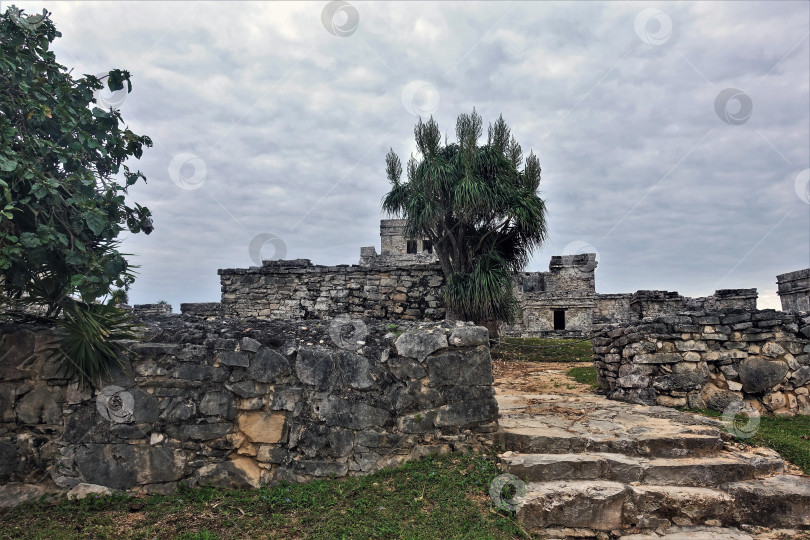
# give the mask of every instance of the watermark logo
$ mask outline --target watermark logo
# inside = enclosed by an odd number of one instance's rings
[[[201,188],[207,176],[207,168],[205,162],[200,158],[194,154],[188,153],[181,153],[174,156],[170,162],[168,169],[169,175],[172,181],[179,187],[185,190],[195,190]]]
[[[106,419],[114,423],[125,423],[132,420],[134,409],[134,399],[131,393],[121,387],[112,385],[104,388],[100,391],[96,399],[96,407],[100,414]]]
[[[750,97],[741,90],[733,88],[727,88],[719,93],[716,98],[714,105],[715,111],[719,118],[725,122],[732,125],[739,125],[743,124],[750,118],[753,108],[753,103]],[[738,106],[731,105],[732,101]]]
[[[594,254],[595,258],[594,259],[588,258],[586,263],[585,261],[585,257],[582,258],[581,264],[574,265],[574,269],[585,274],[589,274],[595,269],[597,264],[599,263],[600,257],[598,250],[588,242],[579,240],[570,243],[563,248],[562,253],[563,256]]]
[[[802,170],[796,177],[794,183],[794,189],[796,194],[799,198],[801,200],[807,204],[810,204],[810,168]]]
[[[504,511],[515,512],[528,490],[525,483],[517,477],[509,473],[505,473],[498,476],[490,483],[489,490],[490,497],[497,508]]]
[[[126,99],[128,93],[125,85],[117,90],[110,90],[106,80],[110,73],[100,73],[95,76],[102,81],[103,88],[94,91],[94,97],[98,106],[107,109],[119,109]]]
[[[322,23],[324,27],[330,34],[340,37],[347,37],[352,35],[357,29],[359,25],[359,13],[357,9],[349,3],[342,0],[335,0],[327,4],[324,8],[321,15]]]
[[[745,439],[753,437],[758,430],[760,422],[760,414],[751,404],[740,401],[734,401],[723,412],[722,420],[727,430],[738,438]]]
[[[359,319],[351,319],[348,314],[343,314],[335,317],[330,323],[328,331],[333,342],[339,347],[347,350],[356,351],[365,344],[365,340],[368,335],[368,331],[367,327],[363,321]]]
[[[8,8],[8,13],[11,20],[21,28],[32,31],[37,29],[44,22],[48,15],[48,11],[44,8],[41,14],[33,15],[25,15],[23,10],[18,9],[15,5]]]
[[[249,245],[249,256],[256,266],[261,266],[263,260],[282,260],[286,256],[287,250],[286,244],[281,238],[274,234],[270,233],[261,233],[254,236]],[[274,250],[272,257],[262,257],[262,249],[268,244],[273,246]]]
[[[646,8],[638,13],[635,19],[634,24],[635,32],[639,39],[648,44],[656,46],[662,45],[668,41],[672,34],[673,25],[670,17],[663,11],[653,8]]]
[[[401,93],[401,101],[404,108],[411,114],[420,117],[427,116],[435,112],[438,108],[440,100],[440,96],[438,91],[431,83],[417,79],[406,84]]]

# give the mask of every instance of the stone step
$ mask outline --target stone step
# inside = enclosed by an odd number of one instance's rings
[[[642,433],[637,435],[592,433],[585,431],[573,432],[551,429],[543,429],[532,426],[509,426],[505,419],[501,419],[497,440],[503,449],[520,453],[547,454],[598,453],[611,453],[632,456],[670,458],[701,457],[718,454],[724,447],[722,438],[716,429],[707,428],[705,432],[698,431],[678,433]]]
[[[590,480],[531,482],[517,507],[518,519],[528,531],[536,531],[555,527],[578,528],[606,531],[667,528],[675,526],[686,527],[705,525],[730,526],[748,525],[770,527],[810,528],[810,477],[779,475],[767,478],[727,484],[721,489],[684,486],[632,485],[602,480]]]
[[[719,455],[699,458],[648,458],[612,453],[549,454],[519,454],[507,452],[500,456],[506,471],[528,482],[571,480],[602,480],[626,483],[640,482],[644,484],[712,487],[727,483],[759,478],[783,472],[784,462],[777,453],[766,449],[756,449],[745,452],[725,452]]]

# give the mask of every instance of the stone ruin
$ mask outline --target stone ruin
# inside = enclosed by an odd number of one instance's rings
[[[309,259],[266,261],[259,267],[219,270],[222,294],[220,303],[181,304],[181,312],[212,318],[220,316],[233,317],[328,319],[341,314],[391,320],[443,320],[445,316],[443,293],[445,279],[428,239],[407,239],[404,233],[405,220],[380,220],[381,253],[373,247],[362,247],[359,265],[314,266]],[[525,272],[514,276],[515,293],[521,304],[521,315],[513,325],[501,325],[501,334],[516,336],[586,337],[607,324],[636,322],[650,316],[673,315],[683,311],[733,309],[756,310],[757,289],[722,289],[707,297],[690,298],[671,291],[638,291],[634,293],[602,294],[595,291],[596,254],[551,256],[548,272]],[[782,299],[796,298],[790,306],[806,304],[810,289],[807,270],[800,273],[805,281],[792,280]]]
[[[0,323],[0,483],[36,483],[49,479],[64,490],[84,483],[143,493],[172,493],[179,485],[260,486],[266,483],[363,474],[435,452],[462,451],[487,445],[497,428],[498,407],[495,401],[487,329],[462,323],[405,324],[396,333],[387,325],[346,320],[333,322],[206,320],[192,316],[144,316],[144,341],[130,343],[107,385],[95,394],[77,387],[48,357],[56,338],[51,328]]]

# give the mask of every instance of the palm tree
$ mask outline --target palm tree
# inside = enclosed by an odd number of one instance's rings
[[[457,142],[442,145],[439,127],[432,117],[425,123],[420,119],[414,130],[419,160],[412,155],[407,164],[407,181],[401,181],[402,165],[392,148],[386,156],[386,172],[392,187],[382,200],[382,207],[389,215],[406,218],[406,234],[410,238],[424,237],[431,241],[446,279],[445,300],[450,316],[483,324],[495,335],[498,321],[512,322],[518,310],[511,275],[524,269],[533,251],[546,240],[545,202],[538,196],[541,168],[537,157],[531,151],[524,161],[521,147],[510,133],[510,129],[501,115],[489,128],[486,145],[479,146],[478,141],[482,134],[482,119],[473,108],[471,115],[461,114],[456,123]]]

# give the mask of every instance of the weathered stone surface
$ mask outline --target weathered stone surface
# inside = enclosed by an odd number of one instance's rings
[[[497,402],[493,399],[479,401],[468,401],[448,404],[439,408],[434,421],[436,427],[444,427],[451,426],[466,427],[473,424],[483,422],[491,422],[497,420],[498,410]]]
[[[332,376],[334,368],[334,360],[333,353],[325,349],[311,348],[306,347],[299,350],[297,359],[295,365],[295,371],[298,377],[303,383],[314,386],[323,387],[329,382]]]
[[[454,328],[448,340],[450,345],[457,347],[464,347],[485,345],[489,345],[489,335],[488,331],[485,327],[467,326]]]
[[[128,489],[137,485],[175,481],[183,477],[185,458],[180,450],[144,445],[110,444],[89,444],[77,448],[75,462],[78,470],[87,483],[97,484],[117,489]]]
[[[754,358],[748,358],[739,365],[738,369],[740,376],[740,381],[743,385],[743,391],[751,393],[760,393],[774,386],[782,381],[787,371],[787,366],[784,362],[770,361]]]
[[[14,483],[0,484],[0,508],[11,508],[27,502],[35,501],[54,492],[45,485],[37,484],[26,484],[15,482]]]
[[[261,486],[261,469],[251,458],[236,458],[231,460],[220,463],[205,465],[196,471],[194,477],[197,484],[201,486],[208,485],[223,488],[231,488],[250,487],[257,488]]]
[[[427,361],[429,381],[432,386],[455,385],[491,385],[493,380],[489,350],[485,349],[477,349],[463,353],[454,351],[430,357]]]
[[[428,356],[438,350],[448,347],[447,337],[442,333],[426,334],[428,333],[411,333],[407,332],[398,337],[395,343],[398,355],[408,357],[415,358],[422,361]]]
[[[201,400],[199,409],[202,414],[210,416],[220,416],[227,420],[234,419],[236,411],[233,397],[230,393],[222,392],[209,392]]]
[[[340,351],[336,353],[336,372],[343,385],[360,390],[366,390],[376,386],[376,383],[371,374],[371,367],[368,359],[363,356],[346,351]]]
[[[260,382],[267,383],[273,382],[276,378],[287,374],[291,372],[291,368],[288,360],[281,354],[268,348],[261,348],[252,358],[248,372],[248,376],[253,379]]]
[[[40,423],[51,424],[61,423],[62,417],[62,409],[57,401],[58,395],[50,390],[44,385],[40,385],[35,388],[23,396],[16,405],[16,413],[20,422],[27,424],[36,424]]]
[[[623,484],[603,481],[564,481],[554,482],[533,483],[528,485],[528,493],[517,509],[518,518],[530,532],[553,526],[579,527],[597,530],[607,530],[622,528],[622,507],[629,494],[628,490]]]
[[[396,356],[391,358],[387,362],[388,366],[392,373],[398,378],[404,380],[417,380],[421,379],[426,375],[426,371],[424,367],[416,361],[409,358]]]
[[[238,352],[227,351],[219,353],[218,357],[218,362],[224,365],[243,367],[248,367],[250,364],[250,359],[246,354]]]
[[[286,418],[284,413],[276,412],[246,412],[240,414],[237,418],[238,425],[240,430],[245,433],[252,442],[273,444],[281,441]]]
[[[75,499],[79,500],[91,495],[100,496],[113,495],[114,490],[106,486],[95,484],[83,483],[79,483],[67,492],[67,499]]]
[[[384,425],[388,420],[390,416],[388,411],[360,402],[352,402],[337,396],[330,396],[325,399],[313,405],[316,416],[331,425],[355,429],[367,429]]]

